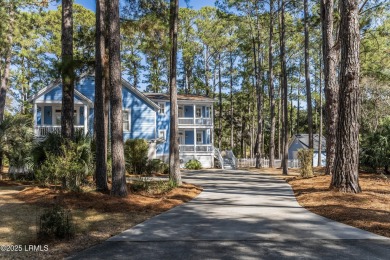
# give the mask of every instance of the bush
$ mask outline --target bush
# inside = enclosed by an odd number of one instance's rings
[[[133,192],[145,192],[149,194],[160,194],[172,190],[175,186],[173,182],[163,180],[153,181],[152,178],[142,177],[141,178],[134,180],[133,181],[130,185],[129,189]]]
[[[146,170],[148,158],[148,154],[149,146],[147,142],[143,139],[129,139],[125,142],[125,146],[124,149],[125,153],[126,169],[128,173],[143,174]]]
[[[305,178],[308,178],[313,176],[313,149],[299,149],[298,152],[298,159],[300,163],[301,167],[301,176]]]
[[[70,211],[63,208],[58,205],[51,208],[46,210],[39,218],[38,228],[39,226],[38,237],[41,238],[45,238],[52,237],[61,239],[73,237],[74,233],[74,228]]]
[[[37,143],[33,150],[33,154],[35,165],[35,177],[40,183],[45,185],[50,184],[57,184],[62,183],[63,188],[68,188],[72,190],[79,190],[81,182],[91,173],[92,167],[91,145],[90,138],[84,136],[75,138],[75,142],[69,142],[67,146],[59,134],[50,134],[43,142]]]
[[[197,170],[202,168],[201,162],[195,159],[193,159],[189,160],[185,165],[185,168],[188,169],[193,170]]]

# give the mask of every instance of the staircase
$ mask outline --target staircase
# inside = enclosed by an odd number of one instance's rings
[[[227,169],[237,169],[238,165],[237,162],[238,162],[232,151],[230,150],[220,152],[219,149],[215,148],[214,156],[215,162],[215,166],[216,168]]]

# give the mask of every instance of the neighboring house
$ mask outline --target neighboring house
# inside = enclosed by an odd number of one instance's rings
[[[149,158],[161,159],[167,162],[169,157],[170,102],[168,94],[142,93],[122,79],[123,111],[123,128],[124,140],[141,138],[147,140],[150,145]],[[214,166],[213,125],[212,110],[214,99],[192,95],[178,95],[180,157],[182,164],[191,159],[198,159],[206,169]],[[60,82],[56,82],[43,89],[29,99],[33,104],[35,137],[43,137],[52,132],[60,133],[61,123],[61,113],[62,87]],[[94,76],[84,76],[76,83],[74,103],[75,111],[75,130],[85,133],[93,133],[94,117],[95,85]]]
[[[298,150],[301,149],[308,149],[309,145],[309,135],[307,134],[296,134],[293,138],[289,145],[288,154],[288,158],[291,159],[298,159]],[[320,139],[318,134],[314,134],[313,137],[313,166],[318,166],[319,145],[319,141]],[[323,136],[321,139],[321,166],[326,166],[326,140]]]

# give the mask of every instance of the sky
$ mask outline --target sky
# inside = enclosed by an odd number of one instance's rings
[[[214,4],[215,0],[190,0],[189,3],[190,6],[194,9],[200,9],[201,7],[208,6],[214,6]],[[93,11],[95,11],[95,1],[93,0],[75,0],[75,4],[76,3],[80,4],[89,9]],[[186,4],[184,0],[179,0],[179,6],[182,7],[186,7]]]

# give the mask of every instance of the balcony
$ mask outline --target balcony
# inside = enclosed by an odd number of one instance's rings
[[[179,151],[182,153],[187,153],[185,152],[191,153],[195,153],[193,152],[200,153],[211,153],[213,150],[214,149],[212,145],[179,145]]]
[[[55,126],[36,126],[34,129],[34,133],[36,137],[44,137],[48,135],[50,133],[55,133],[60,134],[61,132],[61,126],[57,126],[57,125]],[[87,133],[87,131],[83,125],[76,125],[78,126],[74,126],[75,132],[82,132]]]
[[[212,118],[202,118],[184,117],[180,117],[179,116],[178,121],[179,126],[185,125],[189,125],[196,126],[194,125],[207,126],[211,126],[213,122],[212,123]]]

